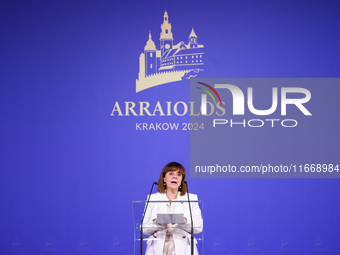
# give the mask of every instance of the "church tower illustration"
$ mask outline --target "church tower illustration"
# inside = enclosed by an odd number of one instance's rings
[[[146,57],[145,62],[146,70],[145,74],[146,76],[152,74],[154,74],[157,66],[156,49],[155,43],[152,40],[151,31],[149,34],[149,39],[147,42],[145,47],[144,48],[144,53]]]
[[[160,49],[158,50],[152,38],[151,30],[149,33],[149,38],[144,48],[144,52],[140,54],[139,61],[139,70],[138,79],[136,79],[136,92],[141,91],[156,86],[185,79],[189,79],[197,76],[200,71],[203,71],[204,61],[204,46],[198,43],[198,38],[193,28],[192,28],[188,38],[189,39],[187,44],[182,41],[174,45],[174,39],[172,31],[172,26],[169,21],[169,17],[166,10],[163,16],[163,22],[161,25],[161,29],[159,41],[160,41]]]
[[[161,55],[163,55],[165,51],[172,49],[173,45],[173,37],[171,29],[171,25],[168,20],[168,15],[166,10],[163,17],[164,18],[163,25],[162,23],[161,28],[160,41]]]
[[[193,27],[192,30],[189,36],[189,42],[190,48],[196,48],[198,46],[197,39],[197,35],[195,33]]]

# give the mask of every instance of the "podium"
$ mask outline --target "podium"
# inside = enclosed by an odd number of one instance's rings
[[[147,201],[132,201],[133,211],[134,233],[134,254],[136,255],[145,254],[147,248],[149,245],[149,249],[156,249],[156,254],[162,254],[163,245],[170,233],[174,241],[176,248],[181,250],[181,254],[190,254],[191,246],[191,228],[193,227],[195,250],[194,254],[203,255],[203,243],[204,239],[203,230],[203,205],[202,201],[190,201],[190,205],[192,213],[193,222],[191,223],[189,204],[188,200],[176,201],[149,201],[147,209],[146,207]],[[144,221],[142,222],[144,211],[145,211]],[[169,208],[173,211],[169,212]]]

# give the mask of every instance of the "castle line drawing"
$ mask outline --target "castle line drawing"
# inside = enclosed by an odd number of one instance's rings
[[[199,72],[205,70],[203,69],[204,63],[204,45],[198,44],[198,38],[193,28],[192,29],[188,39],[189,39],[187,45],[182,41],[176,44],[174,42],[171,23],[169,23],[169,17],[166,10],[163,16],[163,24],[161,24],[160,43],[160,49],[158,50],[152,38],[151,31],[149,33],[149,38],[144,48],[144,52],[140,54],[139,61],[139,70],[138,79],[136,79],[136,92],[138,92],[152,87],[168,83],[196,77]]]

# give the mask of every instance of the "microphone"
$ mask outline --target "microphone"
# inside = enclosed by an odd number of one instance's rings
[[[191,255],[195,254],[194,253],[194,243],[193,222],[191,207],[190,203],[189,192],[188,185],[187,181],[184,181],[185,185],[186,183],[187,189],[187,194],[189,207],[191,222]]]
[[[154,185],[158,185],[157,181],[156,183],[155,181],[152,185],[148,198],[145,209],[144,210],[143,215],[140,226],[140,254],[143,255],[143,223],[145,216],[148,206],[150,200]]]

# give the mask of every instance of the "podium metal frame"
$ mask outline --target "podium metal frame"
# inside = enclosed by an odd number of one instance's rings
[[[133,216],[134,236],[134,255],[138,255],[145,254],[146,248],[146,244],[150,236],[151,235],[145,234],[147,226],[144,221],[142,227],[141,223],[145,209],[147,211],[146,205],[148,201],[142,201],[132,201]],[[204,227],[202,232],[194,235],[195,239],[197,242],[197,247],[199,255],[204,255]],[[203,220],[204,211],[203,210],[203,202],[200,200],[190,200],[190,204],[187,200],[175,200],[170,203],[182,203],[194,205],[192,204],[198,203],[199,208],[200,207],[202,219]],[[155,203],[165,204],[171,201],[149,201],[149,206]],[[191,225],[192,224],[188,223],[188,228],[191,229]],[[186,231],[190,234],[190,231]]]

